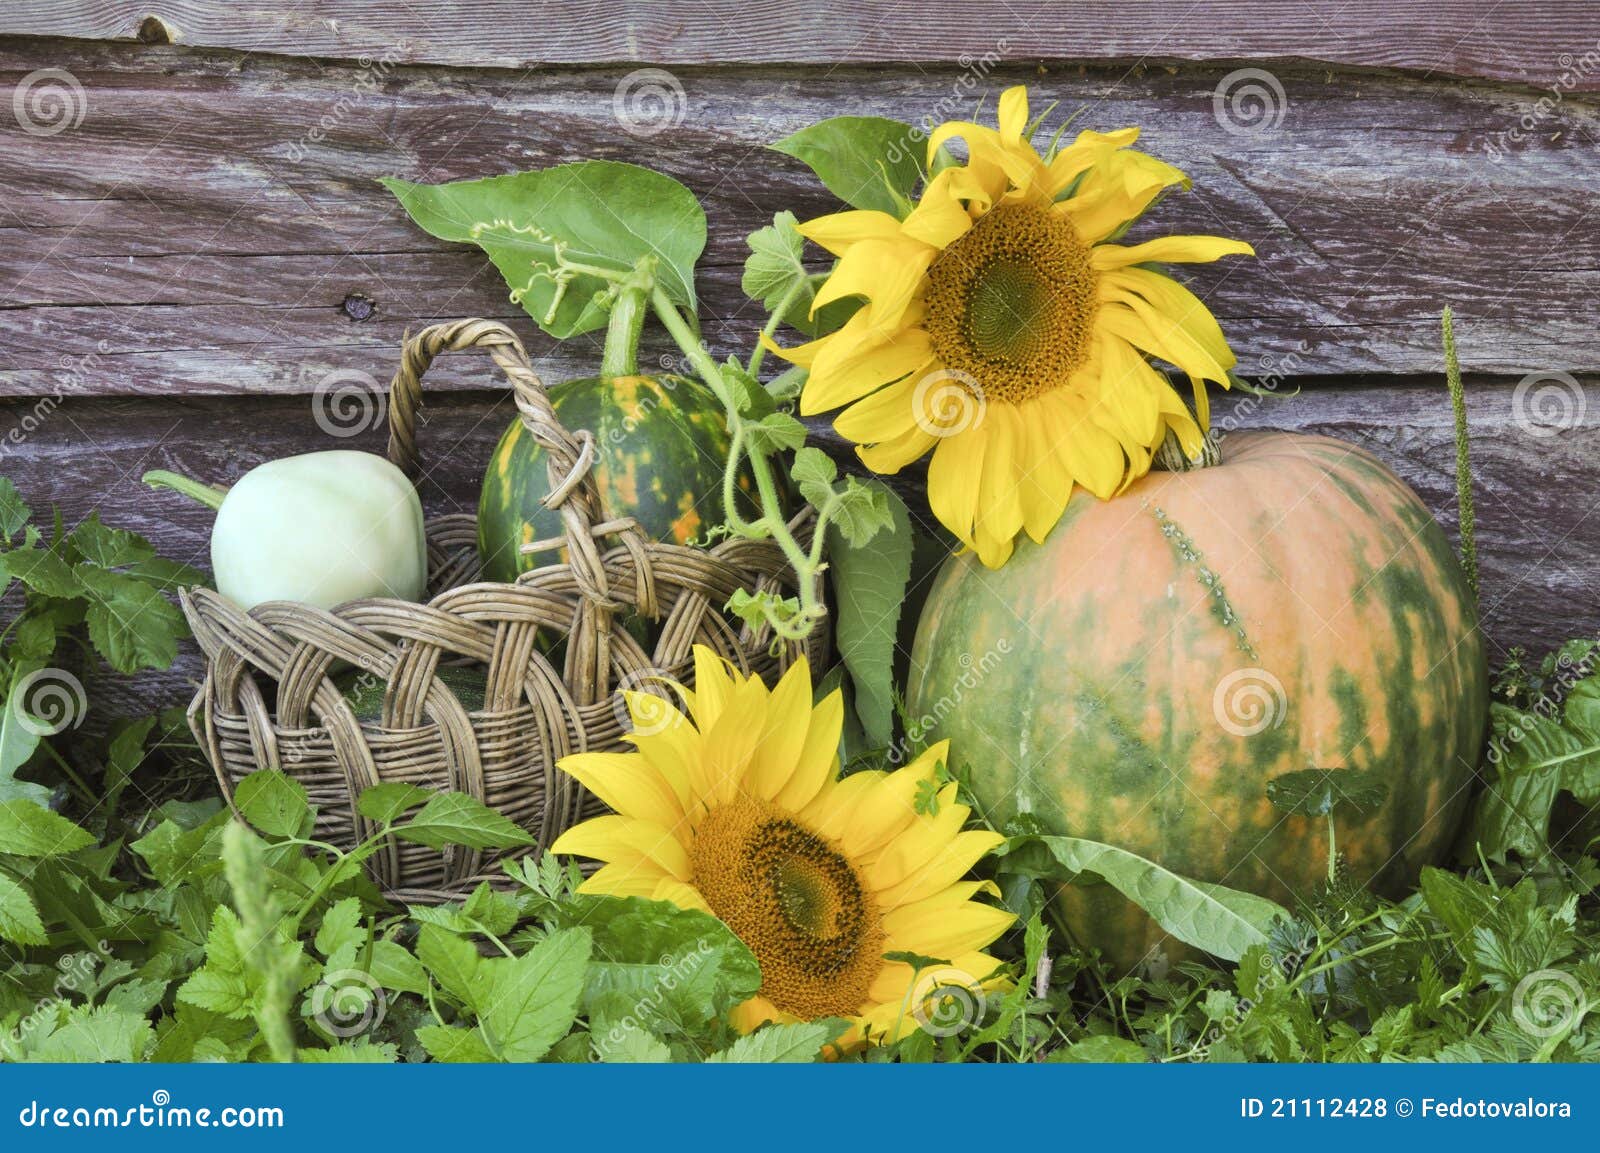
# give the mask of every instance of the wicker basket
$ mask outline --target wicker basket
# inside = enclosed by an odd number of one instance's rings
[[[771,634],[726,615],[722,607],[736,589],[793,590],[794,577],[775,544],[732,538],[707,549],[650,541],[632,520],[600,522],[593,437],[562,428],[517,337],[501,323],[471,320],[429,327],[406,341],[402,364],[390,387],[388,456],[415,480],[422,471],[414,437],[421,377],[439,352],[485,349],[510,379],[523,425],[549,455],[553,506],[562,513],[563,538],[537,544],[561,561],[525,574],[515,584],[479,583],[474,517],[454,514],[429,522],[431,601],[357,600],[329,612],[291,602],[264,603],[247,613],[205,588],[185,592],[182,605],[207,660],[206,676],[190,710],[190,722],[230,802],[234,784],[258,768],[277,768],[304,784],[317,811],[316,837],[344,847],[372,833],[352,802],[362,789],[393,780],[470,793],[523,825],[542,848],[577,820],[603,809],[555,764],[572,751],[618,749],[627,719],[618,686],[665,692],[661,678],[692,681],[692,645],[707,644],[744,670],[775,677],[804,649],[815,666],[824,657],[821,628],[804,644],[774,646]],[[493,853],[402,845],[371,858],[371,876],[394,899],[416,903],[450,899],[484,879],[504,878]],[[381,717],[363,721],[331,677],[353,665],[383,682]],[[477,669],[485,675],[483,707],[469,710],[437,673],[454,665]],[[623,623],[631,615],[652,621],[653,651],[647,651]]]

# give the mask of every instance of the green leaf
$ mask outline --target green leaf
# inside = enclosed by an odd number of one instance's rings
[[[313,940],[314,948],[325,958],[329,958],[342,949],[357,947],[365,943],[367,935],[362,924],[360,899],[350,896],[334,903],[323,913],[318,930]]]
[[[783,313],[779,320],[814,338],[840,327],[860,302],[848,299],[837,301],[812,314],[818,281],[803,265],[804,239],[798,231],[793,212],[781,211],[774,216],[773,223],[750,234],[746,240],[752,252],[746,261],[740,287],[747,296],[762,303],[768,313],[776,316],[778,308],[783,307]]]
[[[146,540],[131,532],[106,526],[99,520],[98,513],[92,512],[67,537],[68,544],[84,559],[103,568],[114,568],[146,561],[155,556],[155,550]]]
[[[0,873],[0,939],[23,945],[42,945],[46,943],[45,930],[29,892],[16,880],[5,873]]]
[[[564,924],[581,925],[594,935],[594,957],[588,969],[583,998],[584,1011],[592,1017],[604,1017],[607,1006],[621,1006],[614,1017],[633,1016],[648,1026],[663,1020],[694,1026],[706,1024],[755,994],[760,986],[760,970],[751,951],[720,921],[706,913],[639,898],[586,898],[579,898],[563,910]]]
[[[886,489],[882,490],[891,516],[891,531],[876,533],[867,547],[853,547],[843,534],[830,527],[827,548],[828,563],[838,607],[834,642],[853,680],[855,709],[871,746],[886,747],[892,739],[894,700],[894,660],[900,615],[910,576],[914,539],[907,510],[898,496]]]
[[[493,1063],[495,1058],[476,1029],[454,1026],[426,1025],[416,1029],[416,1038],[433,1060],[443,1063]]]
[[[1223,959],[1237,961],[1249,947],[1267,942],[1267,931],[1278,918],[1289,920],[1288,912],[1271,900],[1183,877],[1151,861],[1116,846],[1074,837],[1024,835],[1015,837],[995,851],[1002,857],[1031,844],[1040,844],[1061,867],[1072,873],[1087,872],[1101,877],[1148,914],[1167,932],[1179,940]]]
[[[626,1018],[618,1023],[594,1025],[591,1038],[595,1055],[602,1061],[608,1063],[666,1063],[672,1061],[672,1053],[668,1045],[642,1027],[636,1020]]]
[[[8,478],[0,476],[0,536],[8,543],[24,526],[32,516],[31,510],[13,484]]]
[[[1363,814],[1380,807],[1390,791],[1384,775],[1376,770],[1314,768],[1281,774],[1268,780],[1266,790],[1269,801],[1281,810],[1298,815],[1320,817],[1342,807]]]
[[[30,801],[12,798],[0,801],[0,848],[9,855],[33,858],[46,858],[69,854],[94,844],[95,838],[69,820]]]
[[[1142,1047],[1135,1042],[1121,1037],[1106,1035],[1098,1035],[1079,1041],[1052,1055],[1052,1060],[1068,1063],[1144,1063],[1149,1059]]]
[[[44,1062],[79,1063],[140,1062],[154,1041],[154,1030],[145,1016],[105,1006],[77,1010],[72,1020],[43,1040],[31,1055],[34,1060]]]
[[[28,546],[0,555],[0,571],[22,582],[35,592],[51,597],[68,598],[82,595],[83,589],[72,568],[55,552],[37,547]]]
[[[412,819],[393,828],[393,834],[402,839],[434,848],[457,845],[480,850],[512,848],[535,843],[533,837],[510,820],[474,798],[462,793],[436,793]]]
[[[278,770],[255,771],[244,778],[235,789],[234,806],[247,821],[261,832],[277,837],[302,837],[309,829],[313,819],[306,790],[302,784]]]
[[[474,998],[479,991],[479,972],[483,959],[471,942],[434,925],[424,924],[421,928],[416,946],[417,957],[441,988],[461,1004],[470,1008],[474,1007]]]
[[[178,638],[189,635],[181,612],[153,587],[135,578],[81,564],[73,571],[91,599],[86,617],[91,641],[103,657],[119,672],[132,673],[147,668],[166,669],[176,657]]]
[[[389,824],[411,809],[435,796],[435,790],[403,782],[385,782],[362,790],[357,802],[357,810],[365,817],[377,824]]]
[[[807,435],[805,425],[786,412],[773,412],[759,420],[747,423],[745,427],[746,436],[751,452],[766,455],[785,450],[795,450],[804,445]]]
[[[398,1050],[394,1044],[374,1042],[367,1038],[363,1037],[351,1042],[340,1043],[325,1049],[297,1049],[296,1060],[302,1063],[395,1063],[398,1059]]]
[[[706,242],[706,215],[693,194],[676,180],[646,168],[617,162],[592,160],[545,169],[438,185],[415,184],[393,178],[382,181],[419,226],[440,239],[477,244],[486,252],[512,288],[513,298],[553,337],[566,338],[604,326],[608,314],[594,297],[611,286],[606,278],[578,272],[561,291],[553,277],[559,247],[565,260],[626,273],[643,257],[656,258],[658,283],[672,301],[695,311],[694,268]]]
[[[824,451],[812,445],[797,449],[791,469],[791,478],[803,497],[814,507],[820,510],[834,497],[834,482],[838,474],[837,464]]]
[[[521,957],[487,961],[480,970],[492,982],[482,999],[479,1024],[491,1042],[490,1049],[506,1062],[537,1062],[573,1026],[591,952],[591,934],[585,929],[571,928],[552,933]]]
[[[924,173],[920,158],[925,148],[924,138],[905,123],[878,117],[843,116],[822,121],[771,145],[772,149],[805,162],[832,193],[854,208],[887,212],[900,219],[906,216],[911,208],[913,194]]]
[[[817,1061],[824,1046],[838,1039],[848,1027],[848,1022],[837,1019],[826,1019],[817,1022],[771,1025],[739,1038],[728,1048],[708,1056],[704,1063],[807,1063]]]
[[[427,973],[418,959],[397,942],[386,939],[374,940],[367,972],[385,988],[394,991],[426,995],[429,985]]]
[[[889,503],[890,490],[877,480],[865,481],[851,475],[845,479],[843,487],[838,493],[835,513],[829,527],[837,531],[851,546],[859,548],[871,542],[882,530],[893,527],[895,523],[894,512]]]

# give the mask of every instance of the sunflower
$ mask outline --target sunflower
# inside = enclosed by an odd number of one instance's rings
[[[1168,188],[1189,183],[1180,170],[1130,148],[1139,130],[1081,133],[1046,159],[1031,145],[1027,93],[1020,85],[1003,93],[995,129],[968,122],[945,123],[928,138],[929,165],[952,138],[966,142],[967,161],[938,170],[904,220],[882,211],[847,211],[806,222],[798,230],[840,259],[814,299],[814,310],[845,297],[864,297],[865,303],[840,330],[787,351],[766,345],[809,371],[800,404],[807,416],[847,406],[835,424],[873,471],[891,474],[933,450],[928,479],[929,504],[942,523],[993,568],[1007,561],[1019,530],[1041,542],[1057,522],[1076,483],[1104,500],[1144,473],[1170,430],[1191,459],[1200,452],[1209,416],[1204,381],[1226,385],[1235,359],[1210,311],[1186,287],[1146,266],[1153,262],[1208,262],[1229,254],[1253,254],[1244,242],[1209,236],[1168,236],[1129,246],[1112,242]],[[1188,376],[1195,395],[1193,413],[1150,359],[1171,363]]]
[[[1013,922],[1011,914],[972,899],[994,885],[962,879],[975,862],[1004,838],[987,831],[962,831],[970,810],[956,801],[954,783],[939,785],[937,771],[947,749],[941,742],[898,771],[860,771],[840,779],[837,752],[843,716],[841,694],[835,690],[813,708],[811,674],[802,659],[769,691],[759,677],[741,677],[708,649],[695,648],[695,690],[680,689],[688,715],[655,696],[627,692],[634,753],[580,753],[558,763],[616,812],[568,829],[552,849],[605,862],[581,887],[581,892],[662,900],[718,916],[754,952],[763,974],[759,994],[738,1007],[733,1023],[744,1032],[763,1024],[843,1016],[853,1025],[837,1044],[843,1049],[899,1035],[924,1019],[930,974],[889,956],[908,953],[948,960],[968,994],[992,984],[999,962],[981,951]]]

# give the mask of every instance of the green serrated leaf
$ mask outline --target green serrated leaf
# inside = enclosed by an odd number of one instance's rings
[[[91,512],[68,536],[67,542],[84,560],[104,568],[116,568],[149,560],[155,556],[155,550],[146,540],[131,532],[106,526],[95,512]]]
[[[495,1058],[476,1029],[454,1026],[427,1025],[416,1029],[416,1038],[432,1059],[442,1063],[493,1063]]]
[[[234,792],[234,806],[244,818],[259,831],[275,837],[302,837],[309,830],[313,817],[305,787],[298,781],[277,770],[258,770],[240,781]]]
[[[28,800],[12,798],[0,801],[0,850],[15,857],[46,858],[66,855],[95,844],[94,837],[71,821]]]
[[[24,526],[32,516],[32,512],[14,485],[8,478],[0,476],[0,536],[8,543]]]
[[[893,527],[895,523],[894,514],[889,502],[890,490],[877,481],[868,481],[852,476],[846,478],[842,488],[838,491],[834,517],[830,524],[850,546],[859,548],[872,541],[880,531]]]
[[[770,1025],[737,1039],[731,1046],[707,1057],[704,1063],[810,1063],[820,1059],[823,1047],[838,1039],[847,1030],[848,1022],[836,1018],[816,1022]]]
[[[433,848],[455,845],[481,850],[513,848],[534,843],[534,838],[515,823],[477,800],[464,793],[437,793],[410,820],[394,826],[393,832],[396,837]]]
[[[45,929],[30,894],[22,884],[7,874],[0,872],[0,939],[21,945],[42,945],[46,943]]]
[[[807,435],[805,426],[793,416],[783,412],[773,412],[757,421],[745,423],[745,433],[751,452],[765,454],[798,449],[804,445]]]
[[[64,598],[80,596],[84,591],[71,566],[53,551],[35,546],[26,546],[0,555],[0,571],[28,586],[31,590],[46,596]]]
[[[914,540],[908,512],[898,496],[879,485],[890,519],[889,532],[875,532],[866,548],[853,545],[843,532],[830,525],[826,556],[838,607],[835,629],[835,645],[853,680],[855,709],[870,745],[885,748],[892,739],[894,708],[894,660],[900,615],[910,576]]]
[[[178,639],[189,634],[180,611],[152,586],[135,578],[81,564],[73,572],[91,601],[86,615],[91,640],[99,653],[119,672],[132,673],[146,668],[161,669],[169,667],[176,656]]]
[[[923,176],[921,137],[908,124],[877,117],[841,116],[819,122],[769,146],[806,164],[832,193],[854,208],[887,212],[900,219],[908,214],[916,187]]]
[[[417,957],[441,988],[466,1007],[475,1008],[474,1001],[480,991],[479,970],[483,960],[472,943],[440,927],[424,923],[420,931],[416,947]]]
[[[587,929],[572,928],[555,931],[519,958],[485,961],[478,971],[491,983],[481,1000],[479,1023],[498,1059],[508,1062],[537,1062],[570,1029],[575,1020],[591,952],[591,935]]]
[[[396,820],[406,812],[427,801],[435,795],[437,791],[404,782],[384,782],[363,790],[357,801],[357,809],[363,816],[379,825],[388,824]]]
[[[560,247],[567,260],[620,272],[630,271],[641,257],[655,258],[660,286],[671,300],[693,312],[696,308],[693,270],[706,242],[706,215],[693,194],[676,180],[641,166],[610,161],[592,160],[540,170],[437,185],[415,184],[393,178],[381,181],[420,227],[439,239],[478,244],[500,270],[517,301],[549,335],[563,339],[605,326],[608,314],[595,295],[611,287],[605,278],[580,273],[562,287],[549,277]]]

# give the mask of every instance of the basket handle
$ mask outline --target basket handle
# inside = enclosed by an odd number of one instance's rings
[[[387,457],[416,484],[423,471],[416,440],[416,416],[422,402],[421,379],[437,356],[444,352],[477,348],[486,350],[511,383],[520,418],[527,432],[546,450],[551,491],[543,503],[560,513],[569,563],[585,596],[598,608],[617,608],[610,595],[595,533],[618,535],[629,545],[643,547],[642,533],[632,521],[603,523],[602,506],[593,470],[597,449],[590,431],[569,432],[561,423],[518,337],[505,324],[485,319],[468,319],[429,326],[405,339],[401,364],[389,386]]]

